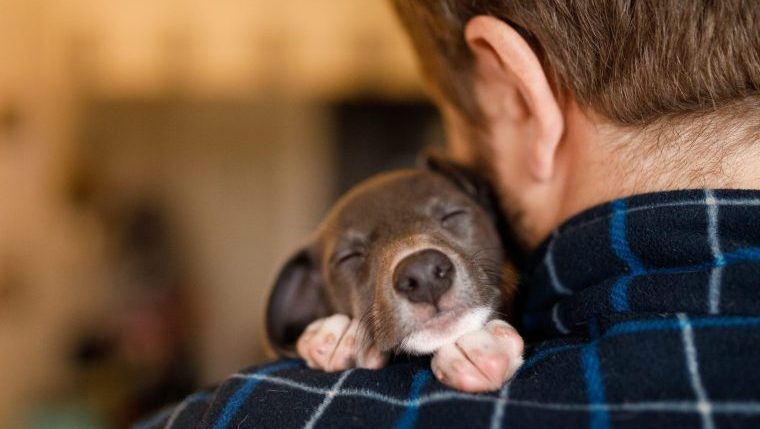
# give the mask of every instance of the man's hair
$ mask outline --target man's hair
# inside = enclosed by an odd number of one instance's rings
[[[533,48],[553,82],[560,89],[570,91],[583,108],[589,108],[620,125],[648,125],[659,119],[712,111],[731,104],[745,112],[758,108],[760,95],[760,6],[756,0],[430,0],[393,0],[420,58],[423,71],[431,84],[434,92],[450,101],[469,119],[479,119],[479,112],[472,94],[470,76],[472,57],[464,39],[464,27],[469,19],[478,15],[492,15],[513,26]]]

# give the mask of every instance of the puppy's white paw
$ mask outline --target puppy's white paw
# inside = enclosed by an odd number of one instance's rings
[[[383,367],[387,357],[373,348],[365,351],[359,351],[357,344],[358,321],[341,314],[337,314],[332,316],[314,321],[310,324],[299,338],[296,345],[299,356],[304,359],[310,368],[320,369],[329,372],[341,371],[355,367],[374,369]]]
[[[524,343],[521,337],[512,326],[502,320],[491,320],[482,329],[463,335],[455,343],[441,347],[435,354],[432,360],[431,366],[434,373],[441,382],[456,389],[468,392],[481,392],[497,390],[508,380],[512,377],[523,362],[522,356],[524,347]]]

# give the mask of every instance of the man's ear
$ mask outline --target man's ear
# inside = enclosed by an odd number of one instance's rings
[[[298,338],[309,324],[317,319],[328,316],[329,308],[324,292],[324,285],[321,273],[308,249],[302,249],[289,259],[279,273],[269,297],[266,313],[266,330],[269,341],[273,348],[281,355],[295,357],[295,345]]]
[[[465,38],[474,58],[473,82],[479,105],[489,126],[503,129],[509,126],[511,141],[497,143],[524,145],[521,149],[509,152],[521,158],[521,164],[527,166],[529,174],[537,181],[546,181],[553,175],[556,151],[564,130],[564,119],[546,73],[538,57],[526,40],[511,26],[502,20],[489,16],[477,16],[468,21],[465,30]]]

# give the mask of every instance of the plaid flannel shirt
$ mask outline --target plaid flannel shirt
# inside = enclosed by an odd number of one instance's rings
[[[429,428],[452,427],[481,428],[624,428],[737,427],[760,428],[760,191],[722,190],[688,190],[634,196],[592,208],[562,225],[539,249],[522,282],[520,299],[521,329],[529,342],[524,367],[499,391],[486,394],[466,394],[444,387],[431,375],[428,359],[397,362],[379,371],[357,370],[328,374],[306,368],[301,361],[281,361],[235,373],[213,390],[197,393],[134,427],[139,428],[302,428],[324,427]]]

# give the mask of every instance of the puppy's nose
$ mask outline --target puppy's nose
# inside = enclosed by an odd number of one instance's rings
[[[417,303],[422,302],[436,305],[439,299],[451,286],[455,268],[450,259],[440,251],[432,249],[426,249],[412,254],[402,259],[395,269],[393,277],[394,287],[397,292],[404,296],[411,302]]]

